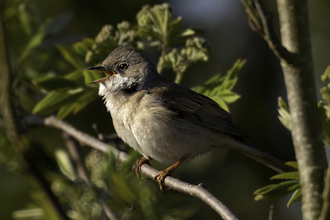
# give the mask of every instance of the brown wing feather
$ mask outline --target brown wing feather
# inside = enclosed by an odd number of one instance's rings
[[[240,137],[247,137],[232,121],[232,116],[227,112],[220,107],[216,102],[209,98],[179,85],[173,83],[173,84],[151,88],[148,93],[153,96],[162,100],[167,108],[177,113],[175,117],[181,120],[188,120],[194,123],[207,127],[221,131],[232,135]]]

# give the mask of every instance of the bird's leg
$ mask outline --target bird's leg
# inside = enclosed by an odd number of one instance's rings
[[[147,164],[150,165],[149,159],[145,157],[142,157],[138,159],[135,163],[133,167],[133,172],[134,170],[138,178],[140,178],[140,175],[141,167],[143,164]]]
[[[162,171],[161,171],[153,178],[154,180],[159,182],[159,185],[162,192],[164,192],[164,181],[167,176],[170,176],[173,171],[182,163],[188,158],[188,156],[184,156],[178,161],[174,164],[166,169]]]

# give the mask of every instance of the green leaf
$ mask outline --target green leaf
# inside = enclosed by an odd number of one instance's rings
[[[49,91],[54,90],[66,88],[74,88],[76,85],[76,83],[70,80],[63,77],[56,76],[54,77],[47,77],[39,79],[34,80],[35,85],[38,87]]]
[[[16,90],[16,93],[19,100],[19,102],[23,109],[27,112],[31,113],[33,109],[36,104],[36,101],[28,94],[19,90]]]
[[[302,197],[301,198],[302,193],[301,192],[301,188],[298,188],[293,194],[287,204],[288,209],[292,203],[295,202],[301,201]]]
[[[238,59],[233,66],[227,73],[227,75],[224,81],[223,86],[223,90],[231,90],[233,88],[237,81],[237,77],[238,73],[242,68],[245,65],[246,61],[247,60],[242,60]]]
[[[83,41],[75,43],[74,45],[73,43],[73,48],[77,54],[82,55],[80,56],[84,57],[88,50],[92,47],[95,42],[94,40],[90,38],[87,38],[83,40]]]
[[[300,180],[300,179],[298,171],[291,171],[293,172],[288,172],[277,174],[273,176],[270,178],[271,180],[278,179],[286,180],[290,179],[295,180]]]
[[[82,83],[81,84],[85,81],[84,80],[83,70],[79,69],[79,70],[74,71],[66,75],[65,78],[66,79],[76,82],[78,84]]]
[[[77,176],[76,172],[69,155],[67,152],[61,149],[59,149],[55,151],[55,154],[56,160],[61,171],[61,172],[71,180],[75,180],[77,177]]]
[[[210,98],[219,104],[219,106],[228,112],[229,112],[229,109],[226,103],[222,97],[218,96],[212,96],[208,97]]]
[[[73,114],[75,114],[79,112],[81,110],[91,102],[97,98],[98,96],[99,98],[98,94],[97,89],[88,89],[81,95],[77,101],[77,102],[73,111]]]
[[[84,89],[86,90],[82,93],[80,95],[74,102],[69,103],[62,107],[60,109],[57,115],[57,119],[59,120],[63,119],[72,113],[75,114],[77,113],[98,97],[98,94],[96,89]]]
[[[214,76],[208,80],[201,86],[192,89],[197,92],[209,97],[210,98],[216,101],[220,106],[221,107],[227,111],[228,111],[228,108],[227,103],[231,103],[235,101],[241,97],[237,94],[231,91],[236,83],[237,81],[237,77],[238,73],[244,65],[246,62],[245,60],[241,61],[242,60],[237,60],[231,69],[229,70],[225,76],[218,74]]]
[[[105,77],[104,74],[104,73],[97,71],[90,71],[84,70],[83,73],[84,77],[84,81],[86,85],[89,84],[89,83],[101,78]]]
[[[71,46],[57,45],[57,47],[66,60],[78,69],[86,69],[87,67],[86,63],[84,61],[84,56],[83,56],[80,54],[72,47]]]
[[[15,219],[43,219],[44,215],[45,217],[45,213],[44,209],[40,208],[28,208],[30,209],[25,209],[17,210],[13,212],[12,213],[12,218]]]
[[[285,163],[285,164],[296,169],[298,169],[298,165],[296,161],[288,161],[286,162]]]
[[[320,89],[320,94],[321,92],[322,99],[318,104],[320,111],[322,126],[323,139],[324,145],[330,147],[330,66],[328,66],[325,71],[321,78],[323,82],[327,82],[328,84]]]
[[[330,84],[330,65],[328,66],[327,67],[323,75],[321,76],[321,80],[324,82],[329,82]]]
[[[32,37],[27,45],[24,49],[19,58],[18,61],[20,63],[24,62],[31,54],[36,48],[40,46],[44,39],[46,35],[46,33],[42,32],[38,32]]]
[[[71,103],[71,102],[61,107],[58,112],[56,116],[57,119],[60,120],[64,119],[67,116],[73,111],[75,107],[75,103]]]
[[[279,115],[278,118],[281,122],[287,129],[291,131],[292,127],[291,117],[290,113],[289,108],[282,98],[280,96],[278,99],[279,110],[278,108]]]
[[[148,6],[150,5],[145,6],[141,9],[137,15],[138,27],[138,34],[141,36],[145,36],[151,38],[150,40],[157,40],[162,43],[165,47],[184,42],[189,36],[193,36],[195,33],[195,31],[191,29],[181,30],[182,20],[180,17],[172,21],[172,11],[171,7],[167,4],[160,5],[156,5],[153,7]]]
[[[221,97],[226,103],[230,103],[234,102],[241,97],[240,96],[240,95],[237,94],[228,90],[224,90],[226,91],[221,91],[216,94]]]
[[[300,188],[300,182],[298,181],[287,181],[276,184],[269,185],[255,191],[254,194],[256,195],[255,198],[256,201],[269,201],[277,199],[282,197],[294,191],[299,188]]]
[[[29,2],[21,2],[18,7],[18,16],[22,25],[21,25],[24,31],[30,36],[35,33],[37,29],[40,24],[40,13],[39,13],[37,5],[36,6],[35,2],[27,1]]]
[[[58,91],[53,91],[49,94],[36,105],[33,110],[33,114],[37,114],[46,115],[51,113],[57,110],[63,106],[67,104],[72,102],[78,98],[83,90],[82,88],[79,88],[74,90]]]

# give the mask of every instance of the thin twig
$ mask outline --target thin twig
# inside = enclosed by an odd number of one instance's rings
[[[67,134],[68,133],[63,132],[62,136],[65,141],[70,155],[74,162],[75,162],[78,175],[89,185],[91,184],[90,178],[89,178],[85,164],[84,164],[80,154],[77,146],[72,137]],[[118,220],[117,216],[115,214],[109,206],[102,199],[102,207],[105,215],[111,220]]]
[[[82,159],[78,150],[78,148],[74,142],[73,138],[68,135],[67,133],[63,132],[62,136],[65,142],[68,149],[68,151],[72,159],[76,165],[77,172],[80,177],[89,185],[91,181],[88,175],[86,167],[82,160]]]
[[[129,158],[127,154],[118,150],[113,146],[104,143],[93,137],[78,130],[64,121],[57,120],[54,116],[51,116],[42,120],[36,116],[32,116],[26,120],[30,124],[43,124],[47,126],[54,127],[64,131],[76,139],[83,144],[87,145],[99,151],[106,153],[110,151],[114,153],[119,161],[127,161]],[[238,220],[238,218],[232,213],[230,209],[226,206],[200,184],[196,186],[182,181],[169,176],[165,178],[164,185],[174,190],[196,197],[203,201],[217,212],[223,219],[228,220]],[[152,179],[160,172],[146,164],[141,165],[141,173]]]
[[[320,216],[319,216],[318,220],[326,220],[330,219],[330,201],[329,203],[330,197],[330,169],[328,166],[327,172],[324,179],[326,180],[324,182],[325,184],[322,196],[323,198],[323,204]]]
[[[102,202],[102,207],[106,216],[111,220],[119,220],[118,218],[114,213],[108,204],[106,204],[103,200]]]
[[[104,135],[100,129],[96,124],[93,124],[92,126],[95,131],[96,131],[98,135],[98,139],[103,142],[116,142],[114,143],[120,142],[121,139],[119,137],[117,133],[115,133],[111,135]]]
[[[261,1],[257,0],[254,0],[255,9],[249,4],[245,0],[241,0],[243,4],[246,9],[246,12],[249,18],[249,24],[252,30],[260,34],[264,39],[268,43],[269,47],[280,60],[284,60],[289,63],[294,63],[301,62],[295,54],[289,52],[281,43],[273,27],[272,22],[272,15],[266,11]]]

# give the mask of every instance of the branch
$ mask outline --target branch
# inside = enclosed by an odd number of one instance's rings
[[[327,162],[324,147],[323,149],[321,126],[317,105],[316,91],[313,73],[313,68],[308,18],[308,9],[307,0],[277,0],[278,10],[280,20],[282,43],[279,41],[271,24],[269,14],[265,13],[265,10],[259,0],[254,0],[257,14],[260,19],[262,24],[260,33],[280,60],[284,76],[292,121],[292,137],[299,170],[301,186],[302,186],[303,215],[303,219],[313,220],[319,217],[322,206],[322,193],[324,184],[323,179],[325,170],[327,167]]]
[[[269,47],[279,59],[285,59],[288,63],[292,63],[297,62],[297,57],[293,54],[288,51],[281,43],[281,42],[277,36],[272,24],[272,14],[266,11],[261,1],[258,0],[254,0],[254,4],[255,8],[250,4],[245,1],[247,0],[241,0],[246,10],[248,17],[248,23],[252,30],[256,32],[262,36],[267,43],[268,43]]]
[[[298,56],[297,62],[290,63],[282,59],[281,64],[283,71],[292,121],[292,136],[300,177],[300,182],[302,187],[303,219],[318,219],[322,206],[322,193],[324,185],[324,174],[327,167],[327,162],[322,140],[321,122],[317,106],[317,99],[313,71],[313,67],[308,15],[308,0],[277,0],[281,29],[282,42],[289,52]]]
[[[95,149],[104,153],[108,153],[110,151],[115,154],[116,158],[120,161],[127,161],[129,158],[127,154],[118,150],[113,146],[104,143],[93,137],[78,130],[72,126],[63,121],[59,121],[53,116],[48,117],[43,120],[36,116],[31,116],[26,119],[27,124],[32,125],[44,125],[57,128],[67,133],[76,139],[83,144],[87,145]],[[172,189],[198,198],[202,200],[219,214],[223,219],[228,220],[238,220],[238,218],[232,213],[230,209],[226,206],[200,184],[196,186],[182,181],[169,176],[165,178],[164,185]],[[153,168],[146,164],[141,165],[141,173],[152,179],[157,175],[159,171]]]

